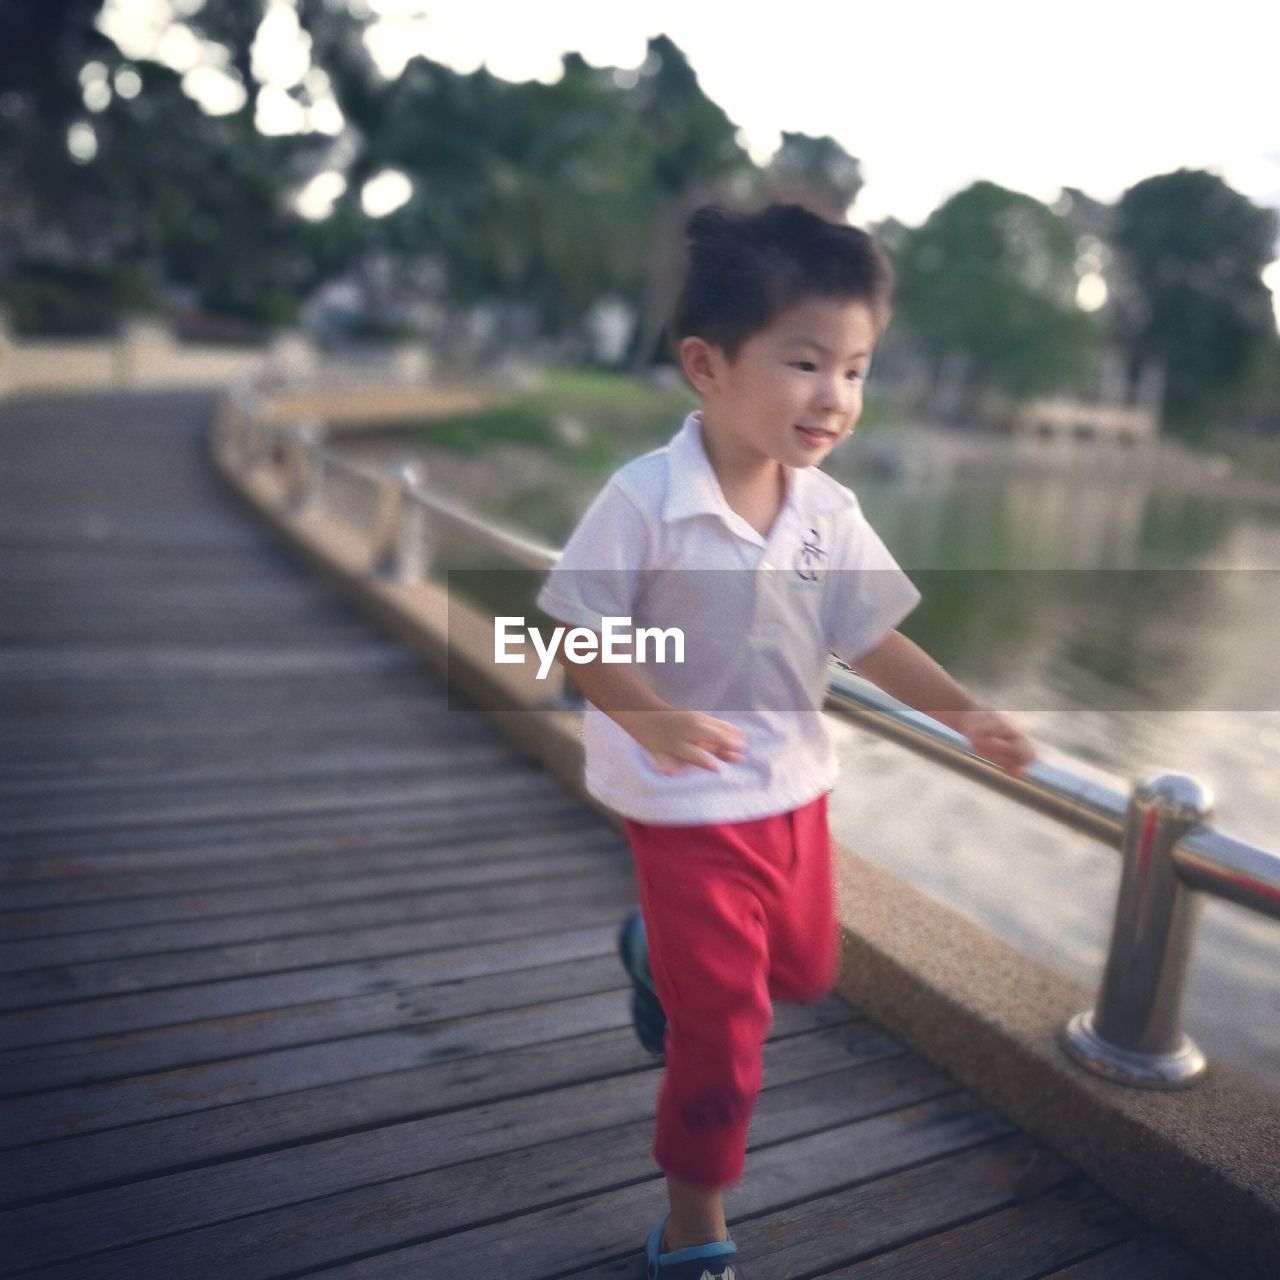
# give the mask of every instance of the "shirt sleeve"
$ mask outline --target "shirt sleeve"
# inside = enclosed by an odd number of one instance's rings
[[[648,522],[640,507],[625,494],[616,481],[610,481],[593,500],[566,544],[554,568],[550,570],[536,601],[538,607],[555,620],[601,632],[604,617],[632,617],[649,540]]]
[[[852,664],[878,646],[920,602],[921,594],[895,560],[883,542],[859,511],[848,529],[842,554],[828,573],[824,601],[826,638],[831,651],[842,661]]]

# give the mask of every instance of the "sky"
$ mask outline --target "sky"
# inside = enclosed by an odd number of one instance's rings
[[[708,0],[647,0],[642,4],[547,0],[535,5],[487,0],[366,0],[382,20],[370,43],[379,64],[391,74],[417,51],[465,70],[484,64],[509,79],[556,78],[563,50],[577,49],[593,64],[635,68],[643,59],[647,37],[664,32],[686,53],[706,93],[728,112],[756,159],[766,160],[785,130],[831,135],[862,161],[866,185],[856,209],[861,221],[891,216],[916,224],[945,198],[981,176],[1050,201],[1065,184],[1109,200],[1143,177],[1182,166],[1211,168],[1253,199],[1280,207],[1280,96],[1276,87],[1276,49],[1280,48],[1280,6],[1232,0],[1184,7],[1141,0],[1085,0],[1053,6],[1008,0],[805,3],[781,10]]]
[[[393,77],[416,52],[468,72],[481,65],[509,80],[558,79],[563,52],[577,49],[592,65],[634,69],[644,60],[647,38],[664,32],[685,52],[705,92],[726,110],[755,159],[765,162],[785,130],[832,136],[861,161],[865,184],[853,220],[868,223],[890,215],[916,225],[950,195],[982,177],[1051,202],[1065,185],[1111,201],[1137,180],[1185,166],[1210,169],[1256,202],[1280,209],[1280,109],[1275,50],[1280,48],[1280,5],[1237,0],[1182,6],[1143,0],[1077,0],[1069,5],[1034,4],[1024,0],[899,0],[896,4],[822,0],[769,8],[725,0],[538,0],[349,0],[373,15],[369,48],[383,73]],[[335,133],[342,120],[313,76],[311,113],[303,113],[287,94],[308,72],[290,0],[272,0],[254,66],[274,71],[278,89],[259,106],[260,127],[273,132],[309,127]],[[164,41],[190,74],[192,95],[233,103],[236,88],[172,27],[174,17],[203,7],[201,0],[107,0],[106,27],[120,44]],[[1266,280],[1280,295],[1280,264],[1272,264]]]

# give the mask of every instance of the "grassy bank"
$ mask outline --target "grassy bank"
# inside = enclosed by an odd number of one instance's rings
[[[630,458],[665,443],[697,401],[689,390],[656,388],[637,379],[602,371],[554,368],[540,374],[541,388],[475,412],[452,415],[416,425],[415,430],[423,446],[477,455],[501,444],[517,444],[540,449],[558,464],[576,472],[604,475]]]

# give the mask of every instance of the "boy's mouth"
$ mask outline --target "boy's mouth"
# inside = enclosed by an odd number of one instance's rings
[[[818,428],[808,427],[797,425],[795,429],[803,440],[811,446],[820,447],[834,442],[837,438],[837,433]]]

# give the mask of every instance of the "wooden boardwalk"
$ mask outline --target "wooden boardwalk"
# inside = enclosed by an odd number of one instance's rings
[[[368,627],[332,590],[294,565],[215,479],[199,440],[212,405],[206,396],[170,395],[0,402],[0,836],[6,875],[0,914],[0,1039],[4,1046],[0,1272],[44,1277],[251,1280],[308,1275],[431,1280],[638,1279],[640,1244],[663,1204],[648,1145],[658,1072],[633,1040],[612,938],[633,893],[621,837],[508,747],[476,712],[449,706],[441,682]],[[834,1276],[872,1280],[1177,1280],[1211,1273],[1144,1229],[1088,1181],[835,999],[777,1012],[745,1181],[727,1202],[752,1280]]]

